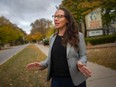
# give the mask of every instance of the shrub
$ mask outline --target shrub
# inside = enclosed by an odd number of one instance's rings
[[[85,39],[86,44],[89,44],[87,43],[94,45],[108,43],[112,43],[116,41],[116,35],[107,35],[105,36],[101,36],[95,37],[85,38]]]
[[[50,39],[47,38],[43,39],[43,45],[49,45],[49,40]]]

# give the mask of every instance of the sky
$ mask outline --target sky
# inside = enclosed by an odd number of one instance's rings
[[[3,16],[8,19],[14,24],[15,24],[19,27],[22,28],[28,35],[30,32],[31,28],[30,24],[34,22],[37,19],[44,18],[49,19],[53,21],[52,16],[55,12],[56,10],[56,6],[59,6],[59,3],[60,5],[62,0],[0,0],[0,16]]]

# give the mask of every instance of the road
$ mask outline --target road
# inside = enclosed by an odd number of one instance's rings
[[[22,50],[30,44],[24,44],[26,45],[14,46],[8,49],[2,50],[0,50],[0,65],[7,61],[7,60]]]

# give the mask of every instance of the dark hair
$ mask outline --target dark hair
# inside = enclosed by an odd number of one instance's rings
[[[58,8],[58,10],[63,10],[64,12],[65,18],[67,19],[68,23],[66,25],[66,30],[63,37],[64,38],[62,42],[63,45],[66,46],[68,42],[71,46],[72,46],[77,48],[78,46],[79,38],[78,37],[78,33],[79,33],[77,24],[71,13],[65,8]]]

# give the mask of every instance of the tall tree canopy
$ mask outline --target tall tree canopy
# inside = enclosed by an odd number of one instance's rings
[[[63,0],[60,6],[60,7],[64,7],[70,10],[71,12],[74,16],[74,17],[78,23],[79,22],[84,21],[85,15],[86,15],[94,10],[99,7],[102,9],[103,25],[104,25],[108,26],[111,21],[112,20],[116,20],[116,0]]]
[[[52,21],[44,18],[42,18],[37,20],[33,23],[31,23],[32,28],[31,33],[32,34],[34,34],[36,32],[40,32],[43,36],[44,37],[45,37],[46,31],[51,27],[52,23]]]
[[[2,16],[1,18],[0,16],[0,46],[2,43],[2,45],[7,43],[12,44],[22,43],[22,41],[24,37],[26,34],[21,28],[17,27],[17,25],[11,23],[9,20]]]

